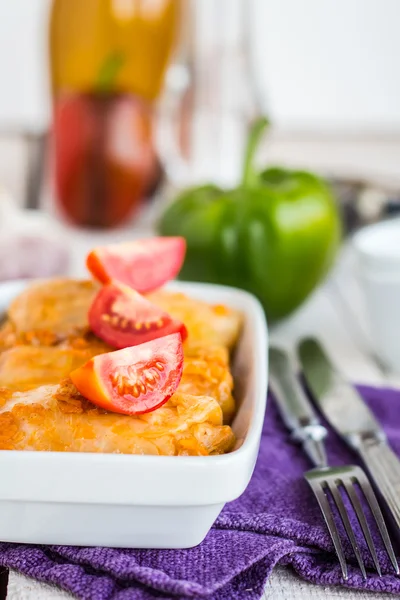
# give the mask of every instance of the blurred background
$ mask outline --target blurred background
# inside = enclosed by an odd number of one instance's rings
[[[396,184],[399,152],[396,142],[400,132],[400,76],[396,65],[400,44],[396,29],[400,10],[397,0],[266,0],[112,0],[88,0],[78,6],[74,0],[16,0],[0,3],[0,72],[2,80],[0,100],[0,180],[19,204],[37,202],[36,193],[43,201],[43,186],[51,175],[51,153],[47,152],[44,164],[37,156],[53,123],[51,91],[57,96],[65,92],[83,93],[94,90],[102,60],[123,46],[127,55],[116,76],[115,93],[126,91],[155,105],[166,117],[159,131],[159,152],[163,151],[167,170],[179,183],[204,178],[235,179],[235,163],[240,160],[240,143],[231,143],[243,135],[241,117],[250,118],[253,111],[266,112],[274,124],[262,156],[275,160],[317,167],[336,174],[388,178]],[[170,156],[178,140],[172,134],[172,122],[178,112],[191,131],[190,142],[193,162],[184,169],[177,156]],[[224,161],[214,161],[204,126],[214,117],[218,118]],[[42,167],[40,178],[30,171]],[[135,63],[141,59],[143,63],[142,72]]]
[[[187,278],[241,285],[260,296],[269,316],[289,317],[313,291],[319,289],[333,263],[337,273],[346,261],[348,241],[357,229],[400,214],[400,74],[397,67],[400,45],[397,29],[400,15],[399,0],[161,0],[0,0],[0,279],[62,274],[85,275],[84,256],[94,245],[161,234],[184,235],[188,241],[188,256],[183,273]],[[272,224],[279,233],[290,223],[304,224],[305,212],[289,206],[284,196],[291,186],[301,189],[296,169],[302,169],[331,190],[317,206],[326,216],[325,225],[312,225],[316,246],[304,238],[290,264],[280,263],[268,241],[255,253],[252,225],[237,240],[249,239],[247,271],[200,272],[192,255],[207,243],[193,232],[211,230],[216,241],[225,221],[216,222],[200,211],[211,201],[202,186],[211,184],[213,193],[234,192],[235,199],[256,184],[271,194],[280,194],[286,217],[263,215],[263,228]],[[269,279],[270,254],[276,271],[287,274],[286,298],[278,297],[279,311],[268,310],[271,289],[261,291],[250,272],[258,261],[266,267],[256,277]],[[296,296],[297,283],[292,274],[311,267],[313,255],[322,257],[303,293]],[[263,116],[269,123],[256,141],[257,155],[245,162],[252,125]],[[346,271],[346,289],[353,289],[356,271]],[[201,193],[182,201],[181,194],[199,185]],[[324,227],[329,222],[330,248],[323,247]],[[178,197],[179,211],[168,218],[170,205]],[[318,193],[305,186],[299,195],[317,197]],[[342,234],[340,246],[335,219],[340,219]],[[308,256],[302,250],[313,247]]]

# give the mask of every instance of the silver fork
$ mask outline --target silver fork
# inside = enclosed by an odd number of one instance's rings
[[[364,578],[368,578],[357,539],[349,518],[349,514],[343,500],[342,492],[347,495],[357,518],[377,572],[382,577],[381,568],[363,506],[355,487],[358,484],[370,508],[386,550],[396,574],[399,574],[399,569],[384,519],[374,492],[366,475],[360,467],[354,465],[335,467],[329,467],[327,463],[324,441],[328,431],[321,425],[311,404],[300,385],[287,352],[277,348],[271,348],[269,353],[270,361],[270,386],[280,413],[285,424],[292,433],[293,439],[300,442],[315,467],[304,474],[318,502],[331,537],[338,557],[344,579],[348,580],[348,569],[339,533],[329,501],[330,495],[336,507]]]

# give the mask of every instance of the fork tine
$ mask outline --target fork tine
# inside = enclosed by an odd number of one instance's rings
[[[338,510],[345,529],[348,537],[350,541],[355,554],[362,573],[364,579],[367,579],[367,576],[364,563],[359,548],[352,526],[349,520],[348,514],[341,495],[340,491],[337,486],[336,482],[330,481],[328,485]],[[339,479],[340,483],[343,482]]]
[[[361,488],[363,493],[367,500],[374,517],[376,523],[378,527],[385,547],[396,574],[399,574],[399,567],[388,533],[382,513],[373,490],[365,474],[361,469],[357,469],[357,474],[355,478],[358,482]]]
[[[380,564],[377,556],[375,547],[362,505],[353,485],[353,482],[344,479],[342,482],[355,512],[374,563],[377,572],[380,577],[382,576]]]
[[[348,570],[342,546],[339,535],[324,488],[320,482],[308,478],[306,473],[306,478],[317,500],[332,539],[336,553],[338,557],[344,581],[348,579]]]

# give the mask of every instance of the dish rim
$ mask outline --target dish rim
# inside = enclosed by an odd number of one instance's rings
[[[239,288],[217,284],[183,281],[174,281],[167,284],[164,288],[174,291],[184,292],[190,296],[191,289],[196,296],[196,289],[200,294],[208,291],[223,296],[231,295],[240,303],[248,307],[243,309],[246,318],[251,318],[253,322],[255,353],[266,368],[258,370],[254,392],[255,401],[246,436],[240,447],[226,454],[207,456],[184,456],[144,455],[95,452],[66,452],[25,450],[2,450],[0,454],[4,457],[12,455],[16,459],[30,456],[42,460],[49,460],[56,456],[60,461],[80,460],[83,454],[87,463],[102,461],[109,462],[122,461],[130,464],[157,463],[162,460],[165,465],[172,464],[176,466],[176,458],[182,466],[199,464],[206,460],[212,462],[215,466],[226,467],[230,462],[243,459],[260,440],[267,400],[268,382],[268,325],[264,311],[258,299],[252,294]],[[0,304],[5,288],[21,287],[21,291],[28,285],[43,280],[40,278],[33,279],[17,279],[4,282],[0,282]],[[220,302],[230,307],[228,300],[224,299]],[[84,279],[81,277],[64,276],[73,279]],[[2,312],[0,308],[0,318]]]

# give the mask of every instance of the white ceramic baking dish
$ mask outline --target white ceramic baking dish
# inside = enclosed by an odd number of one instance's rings
[[[266,403],[267,379],[267,328],[262,307],[253,296],[241,290],[220,286],[182,282],[169,285],[193,297],[213,303],[222,303],[241,310],[244,316],[244,326],[234,357],[233,366],[235,393],[240,408],[232,425],[238,441],[236,449],[228,455],[205,457],[161,457],[106,454],[9,451],[0,451],[0,540],[27,543],[149,548],[183,548],[195,546],[202,541],[225,504],[241,495],[249,483],[257,458]],[[12,299],[25,287],[26,283],[20,281],[0,284],[0,311],[5,310]]]

